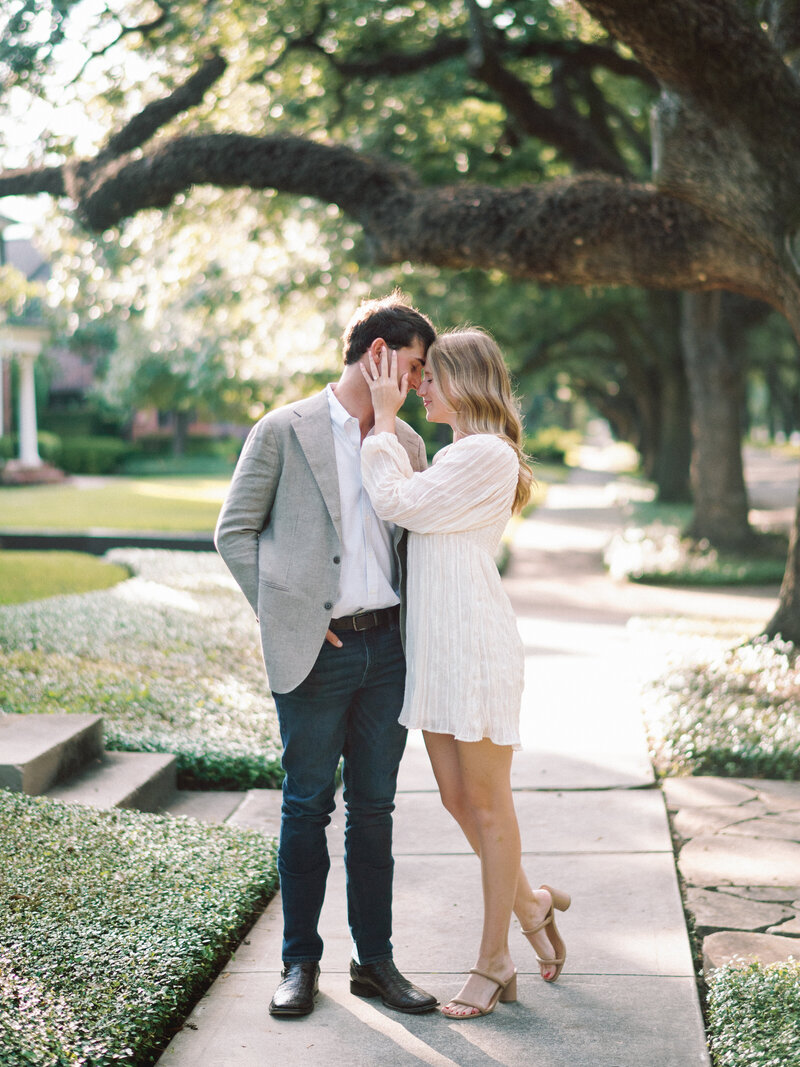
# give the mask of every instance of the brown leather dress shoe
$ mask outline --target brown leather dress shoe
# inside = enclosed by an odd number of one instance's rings
[[[284,962],[284,968],[282,972],[282,979],[269,1005],[269,1014],[275,1016],[303,1016],[311,1013],[314,1008],[314,997],[318,991],[319,965],[315,962]]]
[[[375,963],[362,965],[350,960],[350,992],[364,998],[380,998],[384,1005],[397,1011],[412,1014],[418,1014],[432,1011],[438,1004],[436,997],[427,993],[400,974],[392,960],[379,961]]]

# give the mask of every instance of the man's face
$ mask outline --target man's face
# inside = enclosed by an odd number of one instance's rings
[[[404,373],[408,373],[408,383],[409,391],[416,390],[420,387],[426,357],[423,342],[418,339],[410,346],[397,349],[397,361],[398,383]]]

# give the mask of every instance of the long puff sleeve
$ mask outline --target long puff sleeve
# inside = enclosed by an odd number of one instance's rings
[[[488,434],[469,435],[443,450],[427,470],[414,473],[404,450],[393,434],[381,433],[365,439],[361,452],[363,482],[378,516],[416,533],[451,532],[474,529],[494,522],[505,507],[510,511],[518,476],[518,460],[512,448],[499,438]]]

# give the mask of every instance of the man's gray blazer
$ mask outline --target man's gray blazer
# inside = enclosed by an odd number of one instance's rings
[[[215,546],[256,613],[259,622],[264,660],[271,689],[279,693],[292,691],[307,677],[323,644],[338,593],[342,535],[339,488],[328,397],[325,392],[267,413],[251,430],[239,460],[215,532]],[[397,438],[407,451],[414,471],[426,468],[424,442],[409,426],[397,419]],[[395,531],[395,548],[400,566],[399,544],[403,531]]]

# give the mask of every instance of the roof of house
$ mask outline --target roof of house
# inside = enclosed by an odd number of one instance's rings
[[[49,265],[32,242],[24,238],[4,241],[7,263],[21,271],[29,281],[46,281],[50,274]]]

